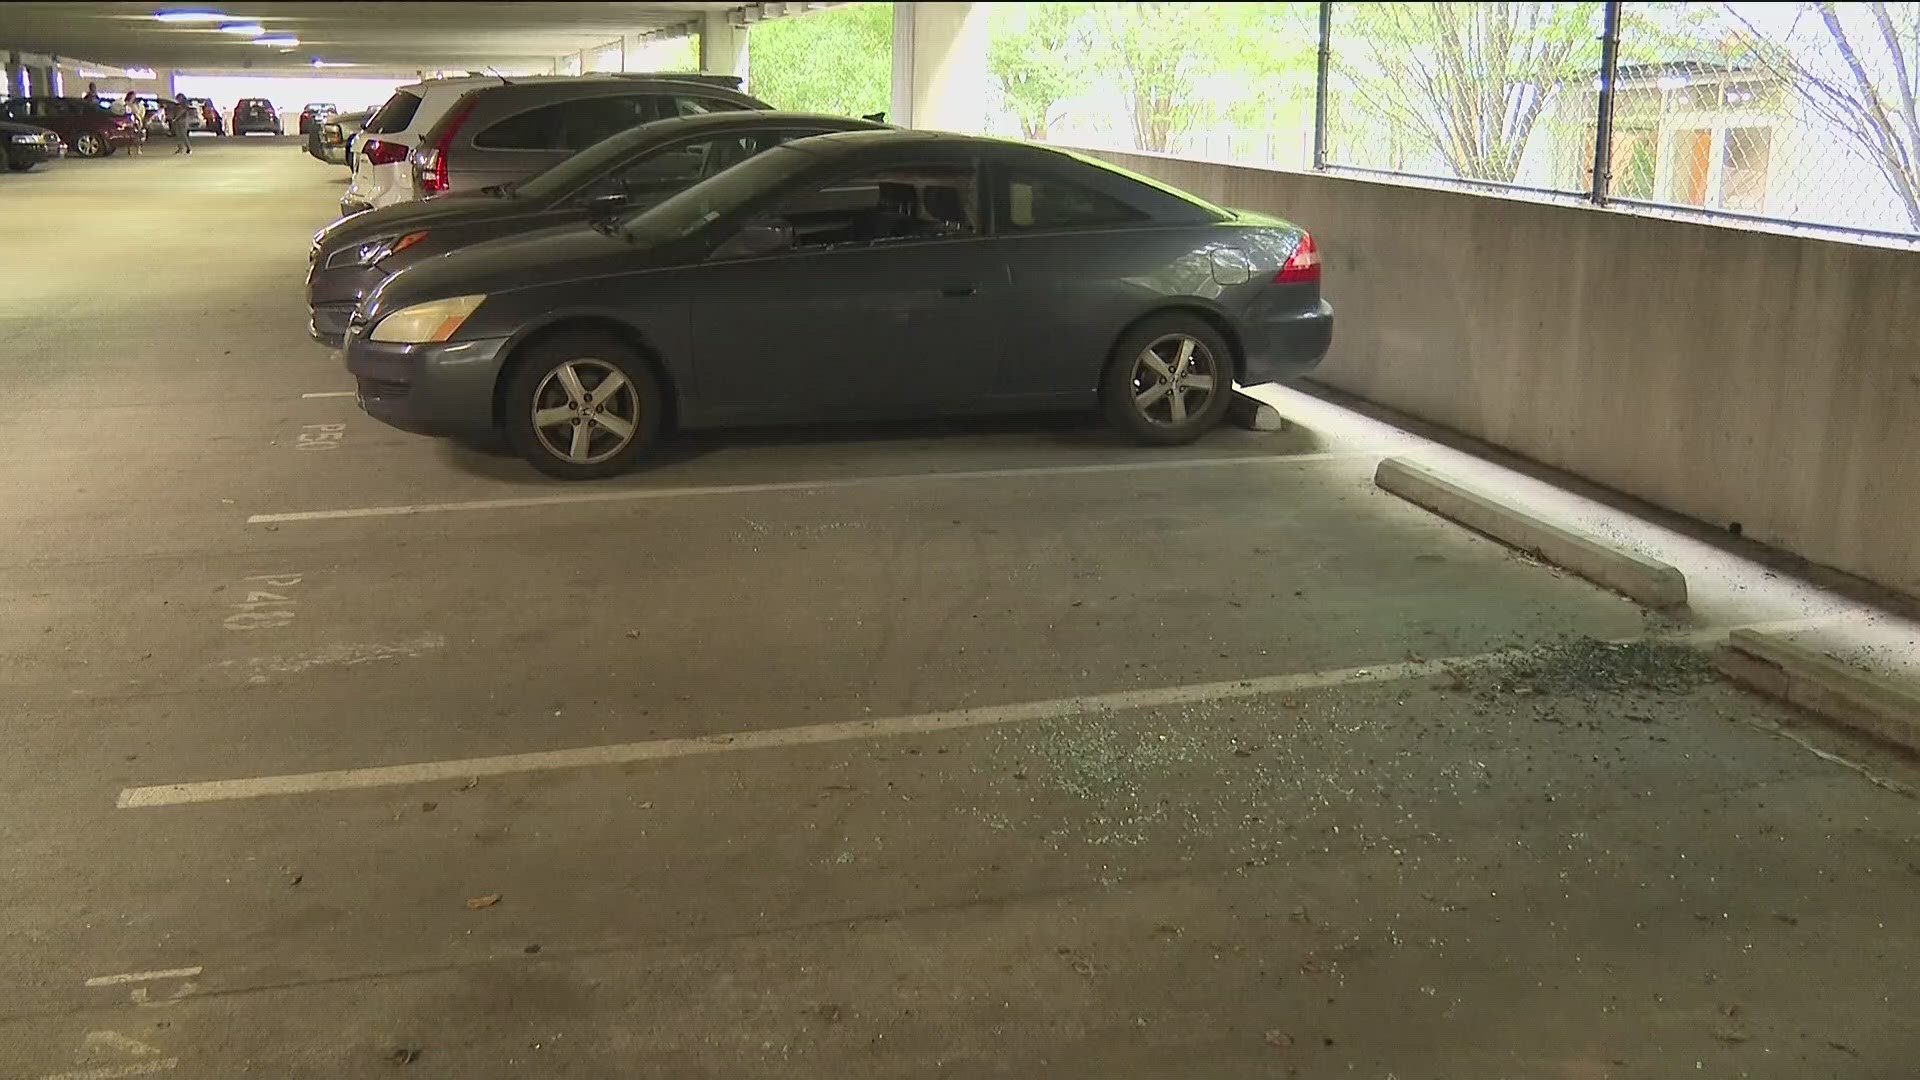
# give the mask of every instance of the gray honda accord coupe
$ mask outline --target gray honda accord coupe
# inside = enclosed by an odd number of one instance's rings
[[[1333,312],[1320,295],[1320,255],[1306,230],[1276,218],[1226,208],[1067,150],[984,138],[890,129],[811,136],[757,154],[642,211],[492,240],[412,265],[382,282],[352,313],[342,351],[368,415],[414,433],[481,439],[500,434],[537,469],[562,479],[594,479],[630,469],[666,430],[759,423],[1098,407],[1122,434],[1146,444],[1182,444],[1204,435],[1227,410],[1233,386],[1288,380],[1309,371],[1328,350]]]

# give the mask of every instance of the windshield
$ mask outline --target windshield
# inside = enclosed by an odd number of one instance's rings
[[[544,199],[564,195],[607,170],[639,146],[652,139],[660,124],[672,124],[676,121],[658,121],[633,128],[589,146],[585,149],[510,187],[513,194],[533,199]]]
[[[730,214],[798,174],[822,162],[822,156],[790,143],[767,151],[688,188],[647,209],[635,213],[622,220],[619,227],[628,238],[644,244],[658,244],[691,235],[711,223]]]

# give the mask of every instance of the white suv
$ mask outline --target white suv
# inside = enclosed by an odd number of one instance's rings
[[[352,145],[353,170],[350,185],[339,206],[343,215],[415,199],[409,156],[422,137],[469,90],[482,85],[497,85],[503,80],[488,76],[428,80],[398,88],[382,107],[373,114]]]

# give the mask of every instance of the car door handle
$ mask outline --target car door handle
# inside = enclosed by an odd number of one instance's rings
[[[941,296],[947,298],[964,298],[974,296],[978,290],[978,285],[973,283],[943,285],[940,291]]]

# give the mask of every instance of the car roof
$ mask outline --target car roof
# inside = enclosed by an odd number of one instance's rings
[[[475,74],[429,79],[399,86],[396,90],[419,94],[426,89],[469,89],[482,86],[544,85],[557,83],[663,81],[695,82],[701,85],[717,85],[710,83],[699,83],[700,79],[726,78],[727,76],[704,72],[650,72],[646,73],[594,73],[579,75],[539,75],[506,77],[487,74]]]

